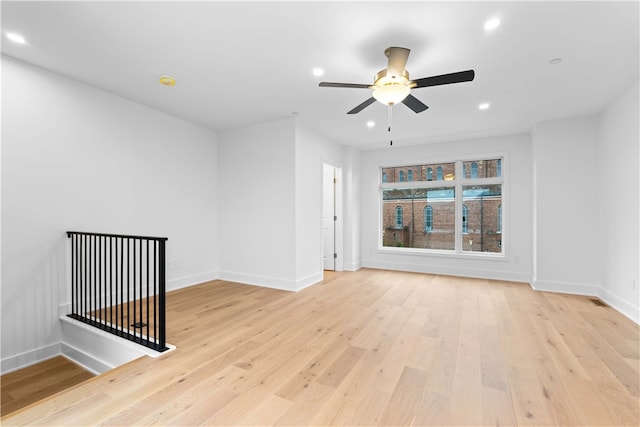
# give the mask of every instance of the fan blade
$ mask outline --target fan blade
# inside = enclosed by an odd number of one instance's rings
[[[359,105],[348,112],[346,113],[349,114],[356,114],[358,113],[376,101],[375,98],[372,97],[370,98]]]
[[[414,95],[409,94],[402,102],[404,104],[416,113],[419,113],[429,108],[429,107],[413,96]]]
[[[400,77],[403,75],[410,51],[410,49],[399,47],[390,47],[385,50],[385,54],[388,58],[387,76],[391,76]]]
[[[341,83],[326,82],[322,82],[318,84],[321,87],[327,87],[348,88],[363,88],[367,89],[371,87],[371,85],[363,84]]]
[[[468,70],[464,71],[440,75],[413,80],[413,84],[416,86],[410,86],[417,88],[441,85],[464,82],[473,80],[475,75],[474,70]]]

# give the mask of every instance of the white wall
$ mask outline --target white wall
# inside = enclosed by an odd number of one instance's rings
[[[602,255],[604,264],[602,297],[619,310],[636,322],[640,322],[639,280],[640,276],[640,229],[638,223],[640,219],[639,199],[640,195],[639,172],[640,165],[639,98],[640,88],[637,82],[614,101],[601,116],[597,144],[597,174],[598,194],[597,205],[600,209],[601,221],[598,228],[603,231],[603,248]]]
[[[534,207],[535,211],[534,230],[534,251],[535,255],[533,281],[534,289],[590,295],[596,295],[602,281],[602,229],[597,207],[601,196],[597,183],[600,176],[596,159],[597,117],[585,117],[537,124],[532,133],[532,141],[534,164]]]
[[[361,160],[360,151],[352,147],[345,147],[344,152],[344,166],[343,170],[344,196],[344,252],[344,269],[348,271],[355,271],[362,267],[361,246],[361,220],[360,205],[361,201],[360,194],[360,166]]]
[[[296,282],[295,249],[296,240],[295,199],[295,120],[291,118],[225,131],[220,134],[219,155],[219,216],[219,275],[222,279],[295,291]]]
[[[219,160],[219,228],[221,247],[219,262],[219,277],[226,280],[295,291],[322,280],[322,163],[327,162],[340,167],[342,163],[342,146],[330,142],[297,123],[293,117],[227,131],[220,133]]]
[[[339,168],[343,166],[343,146],[328,141],[304,126],[297,124],[296,129],[295,154],[296,218],[296,291],[323,279],[323,273],[322,250],[323,246],[322,225],[323,195],[323,162]],[[344,249],[337,248],[340,256],[344,256]]]
[[[363,266],[368,267],[457,275],[529,282],[531,274],[531,242],[532,206],[531,197],[532,181],[530,153],[531,148],[529,135],[511,135],[499,137],[403,147],[395,146],[386,149],[361,152],[361,206]],[[503,213],[503,226],[506,238],[503,245],[506,256],[502,259],[447,255],[392,253],[378,249],[380,228],[379,223],[379,195],[380,167],[385,166],[450,161],[477,156],[482,157],[489,155],[504,155],[503,173],[505,177]]]
[[[168,288],[175,288],[215,278],[217,253],[216,225],[217,205],[217,137],[215,133],[55,74],[3,56],[2,61],[2,345],[2,371],[50,356],[61,340],[58,306],[67,302],[66,230],[162,236],[168,237],[167,258],[176,262],[177,268],[167,272]]]

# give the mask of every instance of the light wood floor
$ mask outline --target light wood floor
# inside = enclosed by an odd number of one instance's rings
[[[0,414],[5,415],[71,387],[93,377],[94,375],[61,355],[17,371],[0,376],[1,402]]]
[[[293,293],[215,281],[168,294],[168,338],[178,349],[157,359],[143,357],[3,419],[4,425],[467,425],[640,425],[639,327],[612,309],[595,305],[589,298],[532,291],[526,284],[364,269],[357,272],[331,275],[331,279],[297,293]]]

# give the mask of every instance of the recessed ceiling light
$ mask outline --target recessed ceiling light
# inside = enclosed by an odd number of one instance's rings
[[[485,30],[492,30],[496,28],[500,25],[500,21],[498,18],[494,18],[485,22],[484,27]]]
[[[7,38],[12,41],[16,43],[22,44],[26,44],[26,41],[24,37],[18,34],[14,33],[6,33]]]
[[[558,64],[562,62],[562,58],[554,58],[549,61],[549,64],[554,65]]]
[[[367,127],[371,128],[375,126],[375,122],[371,120],[369,120],[369,122],[368,120],[366,124],[367,126]]]
[[[324,70],[321,68],[314,68],[312,72],[313,72],[314,76],[319,76],[317,77],[324,75]]]
[[[166,86],[174,86],[176,83],[175,78],[174,78],[170,76],[161,76],[159,79],[159,83]]]
[[[489,109],[490,105],[489,103],[485,102],[478,105],[478,109],[482,110],[486,110]]]

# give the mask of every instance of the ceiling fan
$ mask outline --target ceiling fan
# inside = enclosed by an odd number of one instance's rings
[[[390,107],[401,102],[416,113],[420,113],[429,107],[411,94],[411,89],[418,88],[464,82],[473,80],[475,74],[473,70],[463,71],[410,80],[409,74],[405,67],[411,49],[399,47],[389,47],[384,52],[388,59],[388,67],[376,74],[373,85],[363,84],[320,82],[319,87],[357,88],[372,89],[373,93],[371,97],[351,110],[346,114],[356,114],[375,102],[376,100]]]

